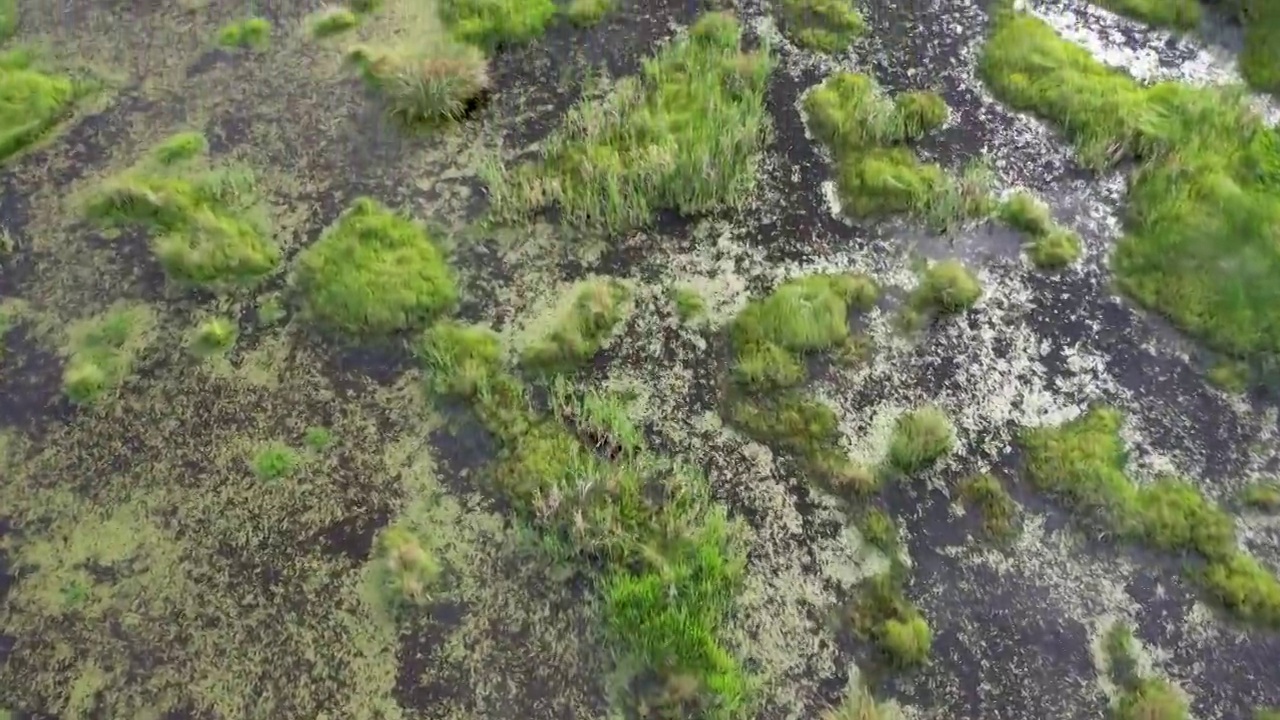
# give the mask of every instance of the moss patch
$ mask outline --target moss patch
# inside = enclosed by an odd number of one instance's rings
[[[673,42],[645,64],[639,77],[622,79],[606,98],[581,102],[571,110],[563,128],[548,139],[540,160],[509,170],[490,168],[486,174],[495,213],[519,219],[548,206],[557,206],[565,220],[575,225],[619,231],[648,223],[659,210],[669,209],[692,215],[740,206],[754,189],[758,177],[757,164],[767,136],[768,116],[764,103],[765,84],[773,63],[765,52],[744,53],[739,49],[740,29],[736,20],[721,12],[702,16],[685,36]]]
[[[63,374],[63,391],[73,402],[83,405],[97,404],[110,397],[131,374],[141,353],[149,343],[156,324],[156,317],[150,307],[140,304],[118,303],[101,314],[78,321],[69,326],[61,353],[67,359]]]
[[[255,285],[276,269],[281,253],[271,237],[270,215],[258,193],[256,177],[250,169],[233,164],[211,165],[204,154],[207,144],[199,133],[183,132],[160,143],[136,166],[108,179],[92,191],[84,208],[87,216],[103,227],[140,226],[152,233],[151,249],[169,277],[178,282],[214,289],[226,289]]]
[[[356,336],[382,335],[406,329],[421,328],[456,302],[457,292],[452,274],[443,254],[423,226],[367,197],[358,200],[312,245],[300,254],[290,283],[301,298],[307,316],[326,327]]]
[[[959,177],[952,176],[936,164],[921,162],[909,145],[946,122],[948,110],[940,96],[925,92],[904,93],[892,99],[886,96],[870,76],[839,71],[805,95],[803,102],[809,126],[817,138],[827,146],[835,160],[836,188],[843,208],[856,217],[874,218],[907,213],[940,231],[951,230],[965,220],[986,217],[992,210],[989,173],[982,165],[972,165]]]
[[[1280,302],[1280,288],[1271,280],[1280,270],[1280,257],[1273,252],[1273,229],[1280,220],[1280,137],[1232,92],[1165,82],[1147,87],[1095,60],[1088,51],[1059,37],[1047,24],[1028,15],[1002,11],[981,59],[981,72],[997,96],[1021,110],[1032,111],[1058,123],[1076,145],[1083,161],[1098,168],[1129,158],[1139,161],[1139,170],[1131,176],[1123,237],[1116,245],[1112,265],[1121,288],[1144,305],[1165,314],[1179,326],[1227,355],[1259,362],[1280,352],[1280,318],[1268,310]]]
[[[806,49],[827,53],[837,53],[848,49],[856,38],[866,31],[865,22],[851,0],[781,0],[782,22],[783,31],[798,45]]]
[[[1027,475],[1036,486],[1063,499],[1075,511],[1123,537],[1163,551],[1197,558],[1201,566],[1191,569],[1191,578],[1233,615],[1242,620],[1268,626],[1280,626],[1280,582],[1253,559],[1238,551],[1232,517],[1203,496],[1190,481],[1166,477],[1141,486],[1124,474],[1125,454],[1119,434],[1121,415],[1113,409],[1098,406],[1080,418],[1058,427],[1024,431],[1019,440],[1027,456]]]

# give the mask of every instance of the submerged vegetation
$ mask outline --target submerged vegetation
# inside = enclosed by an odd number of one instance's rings
[[[150,340],[157,321],[154,311],[149,306],[122,302],[114,305],[101,314],[75,322],[66,329],[66,342],[60,350],[66,361],[62,378],[63,391],[72,402],[81,405],[92,405],[100,403],[116,392],[120,385],[129,377]]]
[[[500,217],[519,218],[554,205],[565,221],[575,225],[620,231],[649,223],[659,210],[675,210],[687,216],[741,206],[756,186],[759,158],[768,134],[768,115],[764,102],[765,84],[773,64],[768,47],[752,52],[740,51],[740,24],[729,14],[711,13],[702,16],[687,32],[644,63],[640,76],[621,79],[605,98],[584,100],[570,111],[562,129],[547,140],[539,159],[511,169],[491,167],[485,173],[494,210]]]
[[[423,225],[368,198],[358,199],[318,240],[299,255],[291,283],[301,299],[304,312],[322,326],[355,336],[374,336],[423,327],[458,300],[453,274],[441,252]]]
[[[250,169],[232,164],[211,165],[206,156],[207,143],[200,133],[182,132],[160,143],[134,167],[108,179],[91,193],[85,206],[86,217],[107,228],[139,226],[152,233],[151,245],[153,253],[170,278],[180,283],[216,289],[255,285],[276,269],[281,255],[272,237],[269,214],[258,193],[256,176]]]
[[[1019,109],[1035,112],[1059,124],[1075,143],[1082,161],[1095,168],[1106,168],[1129,158],[1139,162],[1139,170],[1131,176],[1123,236],[1116,246],[1111,264],[1121,288],[1142,303],[1159,311],[1221,353],[1255,362],[1268,362],[1280,352],[1280,319],[1268,310],[1280,302],[1280,289],[1271,279],[1280,273],[1280,256],[1273,252],[1273,228],[1280,215],[1280,137],[1233,91],[1166,82],[1147,87],[1095,60],[1086,50],[1059,37],[1049,26],[1034,17],[1005,10],[999,15],[980,62],[980,71],[997,96]]]
[[[1096,407],[1080,418],[1058,427],[1024,431],[1020,441],[1027,456],[1027,473],[1034,485],[1063,499],[1074,510],[1112,533],[1155,549],[1197,559],[1200,565],[1191,570],[1191,578],[1236,618],[1265,626],[1280,626],[1280,581],[1254,559],[1238,550],[1233,517],[1206,498],[1190,481],[1168,477],[1139,485],[1125,474],[1125,452],[1119,433],[1121,416],[1115,409]]]
[[[948,108],[940,96],[929,92],[908,92],[889,99],[870,76],[839,71],[805,95],[803,102],[810,129],[829,150],[835,162],[836,186],[842,208],[856,217],[876,218],[905,213],[940,231],[951,230],[966,220],[986,217],[992,210],[989,173],[982,165],[972,165],[959,177],[954,177],[938,165],[921,162],[909,145],[947,122]]]
[[[806,49],[827,53],[837,53],[848,49],[855,39],[866,31],[865,22],[851,0],[781,0],[782,26],[785,33],[798,45]]]

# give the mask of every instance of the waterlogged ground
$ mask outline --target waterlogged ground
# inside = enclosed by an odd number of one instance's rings
[[[515,157],[548,134],[599,68],[621,77],[703,10],[696,2],[627,0],[595,28],[554,27],[541,41],[494,56],[492,95],[463,125],[430,134],[407,134],[387,120],[340,58],[347,40],[312,42],[300,29],[312,3],[259,3],[252,10],[274,22],[272,46],[259,54],[213,49],[217,28],[251,10],[232,3],[23,3],[21,40],[39,43],[60,62],[106,74],[106,89],[43,145],[4,166],[0,226],[15,248],[0,257],[0,295],[25,305],[0,354],[1,526],[0,705],[20,717],[607,718],[624,706],[592,593],[538,548],[484,481],[495,448],[464,408],[429,401],[417,365],[397,341],[356,347],[317,333],[290,312],[275,323],[260,308],[286,286],[282,273],[257,291],[221,298],[171,287],[137,235],[104,235],[82,223],[76,200],[177,130],[203,130],[214,155],[254,166],[274,207],[285,265],[356,197],[369,194],[447,229],[466,320],[489,322],[512,342],[539,333],[574,280],[607,274],[631,281],[635,310],[580,383],[630,393],[655,449],[704,465],[716,496],[747,524],[747,578],[729,627],[729,645],[759,680],[757,718],[814,718],[859,676],[915,718],[1100,718],[1115,691],[1102,668],[1101,633],[1118,619],[1135,626],[1143,666],[1184,691],[1196,718],[1243,718],[1280,700],[1280,634],[1230,623],[1183,579],[1179,562],[1087,534],[1023,480],[1013,437],[1020,427],[1061,423],[1099,401],[1122,409],[1131,475],[1143,481],[1169,472],[1192,478],[1209,497],[1227,502],[1247,481],[1277,471],[1276,400],[1269,395],[1230,396],[1205,383],[1206,356],[1176,330],[1113,292],[1105,258],[1118,233],[1123,176],[1086,173],[1048,125],[1005,109],[976,80],[974,64],[988,26],[984,7],[970,2],[882,3],[862,8],[872,30],[850,53],[823,59],[789,45],[760,1],[742,0],[734,7],[755,40],[768,39],[780,59],[767,94],[774,129],[757,194],[741,212],[694,220],[664,216],[653,228],[612,237],[575,234],[545,220],[518,229],[475,225],[486,204],[479,170],[496,156]],[[852,269],[869,273],[887,292],[859,322],[875,349],[868,362],[823,373],[815,392],[837,409],[851,457],[878,463],[901,411],[932,402],[952,417],[960,447],[934,469],[887,489],[884,502],[903,527],[908,590],[934,631],[932,660],[920,670],[889,672],[834,618],[863,579],[886,568],[886,558],[863,544],[843,503],[818,491],[766,448],[723,426],[717,406],[727,348],[717,329],[747,301],[795,274]],[[1001,187],[1030,187],[1084,240],[1084,259],[1058,275],[1034,269],[1011,231],[985,224],[942,238],[902,220],[871,226],[840,219],[825,154],[806,134],[798,98],[838,67],[872,73],[888,90],[939,89],[953,110],[949,124],[921,145],[922,153],[952,169],[977,156],[991,159]],[[1232,81],[1232,28],[1214,26],[1214,47],[1152,30],[1080,3],[1029,5],[1066,36],[1142,79]],[[77,409],[61,395],[63,327],[122,299],[150,304],[159,320],[130,378],[102,410]],[[398,518],[416,524],[447,568],[430,604],[397,621],[369,595],[365,568],[377,530]],[[986,292],[972,312],[904,335],[895,320],[922,258],[960,258],[978,273]],[[1001,476],[1022,508],[1022,533],[1006,547],[991,544],[955,500],[957,482],[982,471]],[[249,459],[270,440],[302,447],[309,427],[329,428],[332,444],[305,450],[301,471],[273,483],[254,476]],[[238,319],[241,337],[226,358],[196,360],[183,346],[191,326],[214,312]],[[1280,571],[1280,520],[1245,511],[1236,517],[1244,548]],[[709,302],[702,324],[680,323],[667,293],[672,286],[696,288]],[[400,3],[354,32],[365,42],[395,32]]]

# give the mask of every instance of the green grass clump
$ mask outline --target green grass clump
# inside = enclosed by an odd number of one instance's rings
[[[1205,498],[1193,484],[1177,478],[1164,478],[1139,486],[1124,473],[1125,453],[1119,434],[1121,416],[1114,409],[1099,407],[1062,426],[1023,431],[1019,441],[1027,455],[1027,472],[1034,485],[1065,500],[1073,510],[1096,522],[1110,532],[1153,548],[1195,558],[1200,566],[1192,570],[1191,578],[1238,619],[1266,626],[1280,626],[1280,581],[1252,558],[1239,552],[1232,516]]]
[[[913,304],[922,309],[933,309],[943,314],[954,314],[966,311],[976,304],[982,293],[981,283],[971,271],[957,260],[946,260],[931,264],[924,272],[913,297]]]
[[[313,450],[320,451],[328,449],[333,443],[334,439],[332,433],[328,428],[317,426],[306,428],[304,435],[304,443]]]
[[[382,98],[387,112],[392,118],[411,126],[428,126],[460,120],[491,85],[487,60],[478,48],[464,43],[441,41],[424,45],[395,49],[359,46],[349,51],[348,58],[368,84]]]
[[[1083,162],[1099,169],[1124,160],[1137,160],[1138,170],[1131,174],[1123,236],[1116,245],[1111,264],[1121,288],[1140,303],[1169,317],[1175,324],[1229,357],[1264,362],[1280,353],[1280,317],[1269,310],[1280,304],[1280,287],[1271,280],[1280,273],[1280,254],[1274,253],[1274,228],[1280,217],[1280,136],[1250,108],[1236,90],[1198,87],[1171,82],[1145,86],[1094,59],[1088,51],[1059,37],[1048,25],[1029,15],[1005,11],[999,15],[980,62],[982,75],[998,97],[1021,110],[1034,112],[1059,124],[1075,144]]]
[[[584,558],[590,566],[607,568],[595,579],[606,625],[627,653],[666,687],[681,686],[685,691],[660,699],[677,717],[735,718],[742,713],[748,686],[746,671],[725,646],[721,637],[746,561],[724,509],[712,503],[706,478],[693,469],[650,452],[620,399],[592,392],[576,398],[567,382],[553,383],[550,393],[554,410],[578,431],[533,409],[525,387],[504,365],[498,336],[490,330],[443,321],[425,332],[417,352],[427,365],[433,388],[468,398],[501,449],[492,475],[498,488],[528,522],[543,532],[545,545],[568,558]]]
[[[1008,538],[1016,532],[1018,507],[1000,480],[990,475],[983,474],[969,479],[960,486],[959,493],[961,499],[980,513],[984,532],[989,536],[1000,539]]]
[[[302,466],[302,457],[298,452],[284,443],[276,442],[271,442],[265,444],[258,449],[252,459],[252,467],[256,475],[263,480],[277,480],[291,475]]]
[[[1272,480],[1260,480],[1249,484],[1242,489],[1237,496],[1240,503],[1247,507],[1264,512],[1275,512],[1280,511],[1280,481]]]
[[[628,311],[631,292],[627,285],[617,280],[605,278],[583,282],[574,292],[571,304],[546,335],[530,343],[521,354],[521,361],[528,366],[554,371],[571,369],[588,361],[601,349]]]
[[[827,53],[837,53],[848,49],[856,38],[866,31],[865,22],[851,0],[781,0],[783,31],[798,45],[809,50]]]
[[[864,513],[859,520],[858,529],[864,541],[891,556],[895,553],[898,545],[898,529],[891,516],[882,510],[873,508]]]
[[[189,345],[192,352],[199,357],[208,357],[226,352],[235,344],[238,334],[238,328],[232,320],[222,317],[213,317],[199,324],[192,333]]]
[[[696,320],[704,315],[706,311],[706,302],[702,295],[696,291],[689,288],[673,287],[670,292],[670,296],[675,307],[677,315],[682,322],[688,323]]]
[[[271,24],[268,20],[258,17],[254,17],[230,23],[222,28],[218,35],[218,45],[229,48],[250,48],[256,50],[264,49],[269,45],[272,28]]]
[[[616,0],[572,0],[561,9],[565,16],[576,26],[583,27],[594,25],[600,22],[605,16],[616,8]]]
[[[1131,629],[1122,622],[1116,622],[1106,632],[1102,640],[1106,670],[1121,693],[1114,700],[1110,715],[1111,720],[1186,720],[1189,712],[1185,700],[1168,681],[1160,678],[1142,676],[1139,672],[1134,638]]]
[[[402,525],[393,525],[384,529],[378,537],[374,549],[374,562],[370,570],[370,582],[382,606],[390,611],[395,612],[428,602],[431,597],[431,591],[438,582],[443,570],[439,560],[433,552],[425,548],[414,533]]]
[[[118,389],[131,373],[140,355],[149,343],[156,324],[155,314],[148,306],[128,303],[117,303],[101,314],[75,322],[67,330],[66,342],[61,351],[66,360],[62,382],[63,391],[72,402],[81,405],[97,405]]]
[[[552,0],[441,0],[440,6],[441,16],[455,37],[462,42],[490,50],[527,43],[541,36],[556,14],[557,9]]]
[[[1081,252],[1080,238],[1073,232],[1056,224],[1052,218],[1048,206],[1026,191],[1020,190],[1012,194],[1001,203],[997,211],[999,218],[1008,225],[1029,235],[1028,253],[1035,265],[1044,269],[1060,269],[1077,260]]]
[[[882,704],[877,702],[875,698],[865,686],[860,685],[850,689],[838,706],[823,711],[819,720],[896,720],[901,717],[896,707],[886,703]]]
[[[906,667],[920,665],[926,662],[929,656],[932,640],[931,629],[922,616],[916,615],[904,620],[892,619],[886,620],[880,631],[880,642],[882,647],[896,665]]]
[[[917,608],[902,595],[902,582],[904,571],[899,560],[893,559],[893,566],[889,572],[873,577],[864,584],[857,597],[847,610],[852,629],[860,637],[875,642],[891,665],[902,668],[923,664],[928,659],[932,642],[932,634],[928,624]]]
[[[360,24],[360,18],[356,13],[346,7],[330,6],[317,11],[307,18],[307,29],[311,37],[318,39],[331,37],[354,28]]]
[[[1250,371],[1248,365],[1237,361],[1221,360],[1211,365],[1206,374],[1207,380],[1213,385],[1229,393],[1238,394],[1244,393],[1248,388],[1250,376]]]
[[[739,50],[740,28],[734,17],[721,13],[702,15],[685,36],[673,42],[644,63],[639,77],[621,79],[606,98],[584,100],[571,110],[562,128],[547,141],[540,159],[508,171],[493,166],[485,171],[495,213],[519,218],[554,205],[565,221],[575,225],[618,232],[648,223],[660,210],[674,210],[690,216],[741,206],[756,186],[760,154],[767,138],[768,116],[764,101],[765,85],[773,64],[768,49],[747,53]]]
[[[934,407],[924,407],[903,414],[896,421],[888,453],[888,464],[900,473],[910,474],[926,468],[953,450],[955,443],[954,429],[950,421],[942,411]]]
[[[169,277],[181,283],[216,289],[255,285],[276,269],[281,254],[271,237],[270,222],[257,190],[255,176],[249,169],[236,166],[211,167],[202,151],[208,146],[199,135],[182,132],[157,145],[139,165],[108,179],[90,195],[84,211],[89,218],[104,227],[139,226],[152,232],[151,249]]]
[[[290,283],[301,297],[306,314],[324,326],[355,336],[381,335],[424,326],[457,301],[457,289],[444,255],[421,224],[369,198],[358,199],[317,241],[300,254]]]
[[[1098,4],[1118,13],[1135,18],[1156,26],[1188,30],[1198,28],[1202,15],[1202,9],[1199,0],[1093,0]]]
[[[831,150],[835,163],[837,193],[843,207],[855,216],[874,218],[904,213],[921,220],[940,232],[949,230],[966,220],[984,217],[992,212],[990,171],[980,164],[971,165],[959,178],[951,175],[934,163],[922,163],[907,143],[914,142],[943,124],[948,114],[945,103],[936,93],[909,92],[890,99],[870,76],[839,71],[809,92],[803,101],[808,123],[815,136]]]
[[[1259,0],[1252,2],[1238,2],[1244,33],[1244,46],[1238,60],[1240,72],[1247,83],[1255,89],[1274,94],[1280,93],[1280,7],[1274,2]]]
[[[70,116],[76,102],[90,91],[90,86],[67,75],[44,72],[32,66],[32,59],[29,53],[15,51],[0,54],[0,162],[6,160],[37,141]],[[5,18],[15,19],[17,14],[10,15],[0,8],[0,40],[3,36]]]

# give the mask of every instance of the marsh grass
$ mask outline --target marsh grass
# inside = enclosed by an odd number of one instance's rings
[[[1071,509],[1108,532],[1165,552],[1197,561],[1189,569],[1190,577],[1237,619],[1265,626],[1280,626],[1280,581],[1251,557],[1242,554],[1237,545],[1234,518],[1209,500],[1190,481],[1166,477],[1139,486],[1124,473],[1126,454],[1119,434],[1121,415],[1112,408],[1096,407],[1078,419],[1057,427],[1025,430],[1018,440],[1026,454],[1028,478],[1039,488],[1061,498]]]
[[[1008,539],[1017,534],[1018,506],[998,478],[984,474],[968,479],[959,486],[959,496],[967,505],[976,510],[981,516],[983,531],[990,537],[1000,540]]]
[[[228,48],[247,48],[255,50],[263,50],[269,45],[272,27],[268,20],[258,17],[253,17],[230,23],[222,28],[219,32],[217,40],[219,45]]]
[[[225,317],[213,317],[202,322],[193,329],[188,342],[188,346],[191,352],[198,357],[206,358],[225,353],[233,347],[238,336],[238,328],[235,322]]]
[[[590,360],[606,343],[617,327],[630,311],[631,290],[625,283],[611,278],[601,278],[582,282],[572,290],[572,300],[545,335],[529,343],[521,352],[521,362],[530,367],[551,372],[560,372],[570,370]]]
[[[866,32],[866,24],[851,0],[781,0],[782,29],[790,39],[802,48],[822,53],[838,53],[847,50],[858,37]]]
[[[66,341],[60,351],[66,361],[62,377],[63,393],[74,403],[81,405],[97,405],[108,399],[130,375],[152,338],[157,322],[154,311],[147,305],[118,302],[102,313],[73,323],[66,330]]]
[[[347,7],[335,6],[329,6],[316,11],[309,16],[306,21],[307,30],[311,37],[318,39],[326,38],[343,33],[356,27],[360,24],[360,18],[357,13]]]
[[[618,232],[647,224],[660,210],[674,210],[686,215],[698,215],[742,206],[757,185],[759,156],[768,136],[769,121],[763,94],[773,62],[767,47],[753,53],[739,50],[740,26],[731,15],[710,12],[697,20],[687,33],[644,62],[640,76],[621,79],[605,98],[583,100],[570,111],[562,127],[548,139],[538,160],[510,169],[489,166],[484,173],[495,215],[505,219],[522,219],[543,208],[556,207],[564,220],[573,225]]]
[[[1006,10],[999,13],[980,62],[981,74],[997,96],[1020,110],[1033,112],[1057,123],[1075,144],[1082,162],[1099,170],[1132,159],[1139,167],[1130,177],[1123,236],[1115,246],[1111,264],[1120,287],[1140,303],[1169,317],[1176,325],[1228,356],[1256,363],[1270,363],[1280,351],[1280,316],[1269,310],[1280,303],[1280,286],[1271,280],[1280,273],[1280,256],[1274,252],[1274,228],[1280,216],[1280,137],[1248,106],[1237,89],[1203,88],[1168,81],[1146,87],[1095,60],[1088,51],[1059,37],[1048,25],[1031,16]]]
[[[945,414],[936,407],[924,407],[902,414],[896,421],[890,442],[887,461],[891,468],[902,474],[911,474],[924,469],[952,451],[955,445],[955,435],[953,426]]]
[[[95,90],[95,84],[88,80],[57,72],[47,72],[37,67],[31,53],[22,50],[0,51],[0,164],[38,141],[70,116],[78,101]],[[0,41],[5,37],[5,21],[9,22],[10,33],[16,17],[16,7],[0,8]]]
[[[250,169],[235,165],[211,165],[204,153],[208,145],[199,133],[183,132],[157,144],[136,166],[107,179],[90,193],[82,208],[87,218],[104,228],[139,226],[151,232],[151,250],[169,277],[176,282],[218,290],[255,285],[277,268],[280,252],[272,238],[269,214],[257,190],[256,176]]]
[[[580,557],[588,567],[603,568],[591,578],[601,598],[604,623],[625,654],[658,676],[659,698],[649,698],[665,705],[675,703],[675,712],[727,720],[741,715],[748,701],[749,677],[719,637],[733,605],[745,564],[735,526],[710,496],[709,485],[699,471],[649,451],[621,398],[595,393],[577,394],[566,381],[553,381],[549,389],[556,418],[535,410],[526,386],[506,368],[498,335],[487,328],[442,321],[426,331],[416,349],[427,368],[433,390],[466,398],[500,447],[491,480],[525,520],[543,533],[544,543],[569,560]]]
[[[406,329],[420,329],[454,305],[458,297],[454,277],[444,255],[422,224],[369,198],[359,198],[321,235],[320,239],[300,253],[289,283],[301,300],[305,315],[323,327],[357,337],[385,335]]]
[[[958,178],[934,163],[923,163],[909,145],[945,123],[949,111],[940,96],[927,92],[905,92],[894,98],[888,97],[870,76],[838,71],[804,96],[803,104],[810,129],[830,151],[835,162],[836,186],[842,207],[856,217],[879,218],[902,213],[922,221],[938,232],[947,232],[970,220],[985,217],[993,211],[990,187],[992,180],[990,169],[980,162],[970,164]]]

